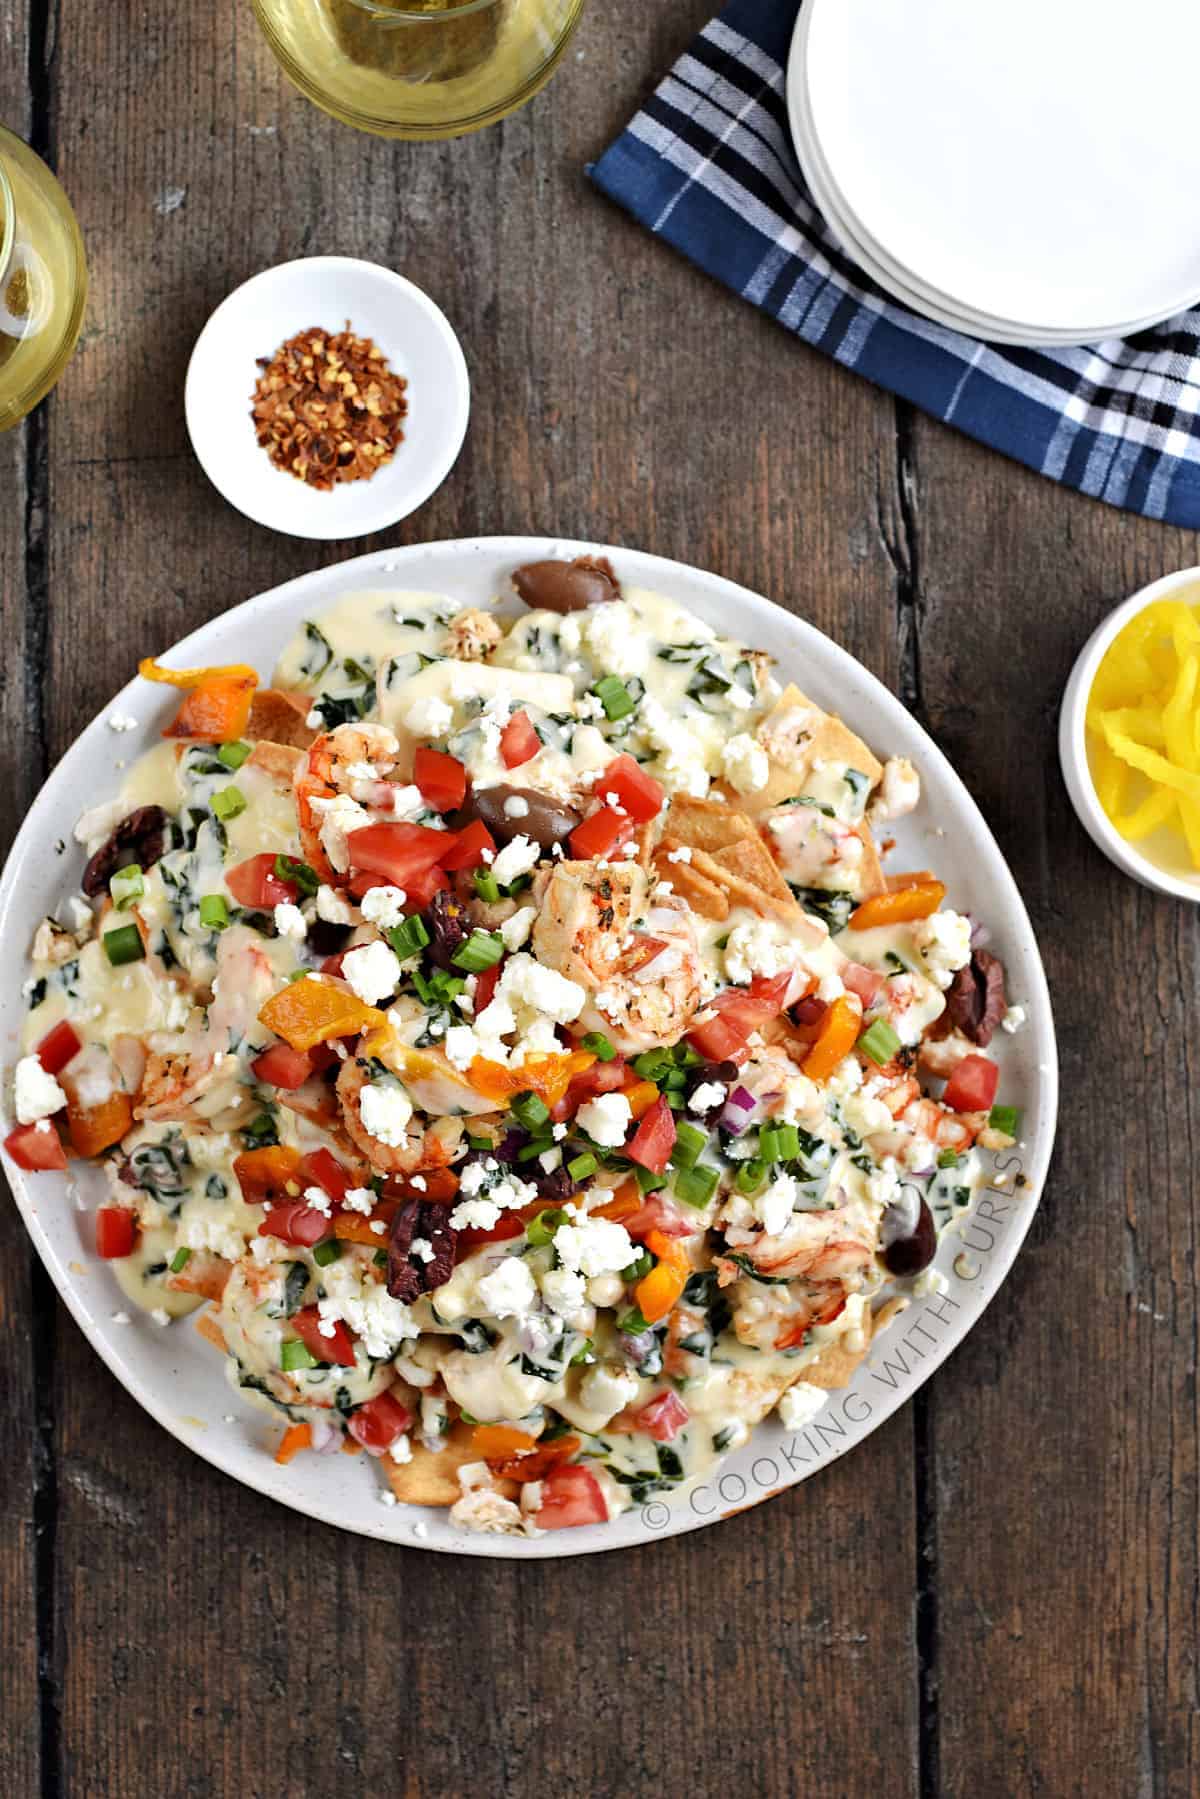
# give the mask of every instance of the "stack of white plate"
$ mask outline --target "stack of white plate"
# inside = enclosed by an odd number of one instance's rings
[[[1067,345],[1129,335],[1200,302],[1200,132],[1194,98],[1200,55],[1200,0],[1000,0],[804,0],[788,68],[788,106],[798,155],[816,204],[850,256],[883,288],[915,312],[976,337],[1010,344]]]

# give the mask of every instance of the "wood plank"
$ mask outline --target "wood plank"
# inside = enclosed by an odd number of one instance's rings
[[[1116,601],[1160,573],[1198,561],[1195,538],[1076,497],[922,420],[914,433],[920,562],[920,694],[932,728],[979,800],[1024,890],[1047,964],[1062,1051],[1062,1118],[1051,1180],[1025,1251],[980,1326],[936,1380],[931,1522],[940,1637],[935,1715],[943,1792],[989,1790],[1004,1769],[1007,1790],[1052,1794],[1185,1792],[1198,1790],[1194,1674],[1197,1557],[1195,1008],[1200,963],[1196,911],[1141,890],[1103,860],[1074,818],[1058,771],[1055,737],[1059,698],[1074,656],[1096,623]]]
[[[46,1332],[30,1315],[34,1294],[45,1305],[48,1286],[0,1177],[0,1365],[5,1370],[4,1403],[0,1413],[0,1660],[4,1723],[0,1729],[0,1792],[22,1794],[38,1791],[41,1767],[39,1719],[39,1529],[46,1530],[53,1499],[53,1472],[46,1462],[35,1387],[35,1352],[45,1346]],[[0,731],[10,760],[0,796],[0,841],[7,845],[23,817],[44,762],[37,680],[41,649],[36,622],[31,632],[31,591],[26,539],[30,494],[27,477],[31,448],[30,427],[19,426],[0,435],[0,629],[7,652],[0,664]],[[29,6],[17,0],[0,11],[0,118],[20,137],[31,135]],[[40,536],[45,522],[39,510],[34,527]]]
[[[136,652],[162,646],[235,599],[369,543],[319,547],[274,537],[239,518],[208,487],[188,453],[179,399],[188,348],[208,311],[233,284],[267,262],[326,248],[376,257],[404,270],[435,296],[464,335],[476,410],[463,458],[441,492],[388,541],[525,529],[610,537],[714,567],[805,611],[889,677],[896,673],[896,573],[882,536],[896,484],[891,403],[812,355],[674,257],[586,187],[582,172],[711,8],[706,0],[672,8],[592,7],[562,75],[531,109],[485,136],[446,146],[389,146],[353,136],[310,109],[279,80],[243,5],[140,11],[81,0],[60,18],[58,107],[65,169],[93,248],[97,294],[89,343],[67,377],[52,446],[54,490],[51,725],[56,753],[123,680]],[[461,1564],[343,1537],[265,1504],[189,1456],[149,1423],[64,1321],[59,1332],[62,1490],[59,1629],[68,1644],[62,1754],[69,1787],[117,1792],[133,1766],[149,1792],[367,1791],[572,1793],[724,1785],[749,1773],[769,1791],[814,1790],[829,1768],[855,1764],[876,1792],[916,1779],[911,1423],[902,1417],[811,1484],[719,1528],[632,1554],[566,1565]]]

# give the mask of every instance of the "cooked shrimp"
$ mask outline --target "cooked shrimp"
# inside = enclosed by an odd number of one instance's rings
[[[692,913],[674,894],[654,898],[645,870],[635,865],[604,867],[588,862],[562,862],[534,887],[540,910],[532,938],[536,959],[586,988],[589,998],[579,1018],[580,1029],[602,1031],[622,1050],[631,1054],[678,1041],[701,1005],[701,963]]]
[[[781,870],[789,882],[802,887],[832,886],[856,896],[861,892],[864,847],[861,826],[830,817],[815,807],[803,805],[780,805],[767,813],[765,819]]]
[[[385,778],[394,768],[401,749],[393,732],[381,724],[344,724],[318,736],[295,768],[294,787],[301,840],[307,861],[325,881],[335,880],[335,870],[345,872],[344,839],[346,827],[370,822],[365,807],[390,812],[396,787]]]
[[[765,1287],[748,1279],[738,1284],[733,1297],[733,1328],[738,1341],[749,1347],[761,1350],[782,1350],[800,1347],[813,1326],[831,1323],[845,1307],[848,1288],[840,1281],[811,1282],[800,1280],[786,1287]]]
[[[371,1133],[363,1122],[362,1105],[364,1089],[373,1084],[368,1065],[360,1059],[351,1059],[343,1065],[336,1083],[345,1128],[354,1143],[376,1171],[385,1173],[410,1174],[421,1169],[443,1167],[451,1161],[462,1136],[463,1123],[460,1118],[438,1117],[427,1131],[420,1117],[412,1118],[403,1142],[396,1145],[386,1143]]]
[[[502,627],[494,615],[471,607],[451,620],[442,647],[442,654],[464,661],[484,661],[504,636]]]
[[[794,1212],[783,1231],[776,1236],[731,1225],[725,1234],[730,1248],[746,1256],[760,1274],[779,1279],[804,1278],[819,1283],[845,1280],[871,1263],[876,1243],[864,1240],[864,1233],[871,1226],[860,1210],[856,1217],[844,1206],[827,1210]]]
[[[150,1038],[139,1099],[133,1115],[140,1120],[212,1119],[219,1113],[233,1108],[245,1110],[252,1095],[240,1086],[241,1070],[233,1048],[245,1039],[262,1005],[274,990],[275,978],[258,936],[245,925],[233,925],[220,936],[213,998],[204,1020],[173,1036],[154,1035]]]

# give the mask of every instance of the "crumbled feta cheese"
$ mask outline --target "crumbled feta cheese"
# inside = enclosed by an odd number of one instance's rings
[[[307,1206],[320,1212],[327,1216],[331,1215],[331,1203],[330,1196],[320,1187],[313,1185],[304,1190],[303,1198]]]
[[[628,601],[612,601],[588,610],[581,618],[581,626],[594,664],[605,674],[611,673],[623,678],[642,674],[648,666],[652,646],[651,639]]]
[[[398,1503],[397,1497],[390,1489],[380,1489],[377,1494],[377,1497],[380,1503],[387,1507],[395,1507]]]
[[[436,1252],[430,1240],[422,1237],[415,1237],[410,1245],[409,1256],[418,1260],[425,1264],[431,1263],[435,1258]]]
[[[537,908],[530,906],[519,910],[501,924],[500,933],[506,949],[510,952],[515,952],[527,942],[537,916]]]
[[[497,854],[492,864],[492,872],[500,886],[507,886],[536,867],[541,854],[540,846],[523,834],[518,834]]]
[[[389,1147],[400,1147],[406,1140],[407,1127],[413,1112],[412,1105],[403,1087],[392,1083],[370,1083],[361,1088],[360,1113],[363,1126],[369,1135]]]
[[[560,1268],[547,1271],[541,1278],[541,1288],[543,1299],[553,1312],[565,1319],[571,1318],[587,1301],[587,1284],[583,1276],[578,1272]]]
[[[375,1005],[395,992],[400,978],[400,964],[398,958],[388,945],[376,941],[349,951],[343,958],[342,975],[354,993],[364,1004]]]
[[[554,1236],[554,1246],[562,1267],[590,1276],[610,1272],[618,1272],[635,1259],[634,1245],[625,1228],[614,1221],[584,1217],[576,1223],[560,1226]]]
[[[867,812],[868,822],[874,826],[903,816],[913,811],[920,800],[920,776],[910,760],[902,757],[891,757],[885,764],[879,786]]]
[[[784,1231],[791,1219],[797,1194],[797,1184],[794,1178],[786,1174],[779,1174],[771,1183],[753,1202],[753,1209],[767,1235],[776,1236]]]
[[[779,1401],[777,1409],[780,1420],[786,1429],[792,1430],[801,1429],[817,1415],[828,1399],[828,1392],[804,1381],[798,1381],[785,1392]]]
[[[1025,1006],[1018,1004],[1014,1004],[1008,1008],[1001,1022],[1001,1029],[1010,1034],[1014,1034],[1022,1028],[1027,1020],[1027,1012]]]
[[[106,720],[109,729],[118,735],[134,731],[139,728],[139,722],[135,716],[119,713],[111,713]]]
[[[681,845],[667,853],[667,861],[671,863],[681,863],[686,864],[692,861],[693,852],[691,846]]]
[[[844,1099],[842,1107],[842,1117],[845,1124],[860,1137],[868,1138],[877,1132],[888,1130],[894,1126],[894,1117],[885,1103],[866,1089],[862,1089]]]
[[[942,910],[914,923],[912,931],[914,945],[922,954],[931,978],[939,988],[946,989],[950,986],[954,973],[971,960],[971,924],[969,918],[949,910]]]
[[[726,1089],[719,1082],[705,1082],[695,1089],[688,1102],[688,1110],[697,1115],[702,1115],[725,1101]]]
[[[229,1261],[238,1261],[245,1253],[246,1247],[243,1233],[207,1207],[200,1213],[193,1206],[185,1205],[181,1212],[176,1242],[179,1246],[200,1251],[208,1251]],[[264,1262],[272,1259],[270,1239],[256,1238],[254,1242],[262,1242],[268,1253],[263,1258]]]
[[[576,1123],[600,1146],[606,1148],[616,1147],[624,1143],[632,1118],[629,1102],[623,1093],[611,1092],[599,1095],[579,1108],[576,1114]]]
[[[347,837],[355,831],[370,825],[371,819],[367,811],[348,795],[339,794],[331,798],[314,797],[309,802],[312,809],[321,819],[319,834],[322,847],[335,871],[344,872],[349,868]]]
[[[532,1275],[527,1265],[520,1256],[510,1256],[477,1282],[475,1290],[478,1301],[486,1310],[489,1315],[499,1320],[507,1318],[523,1318],[535,1304],[537,1290]]]
[[[15,1108],[19,1124],[30,1124],[51,1116],[63,1108],[67,1102],[67,1096],[55,1077],[45,1071],[36,1055],[27,1055],[17,1062],[15,1073]]]
[[[294,903],[282,902],[274,906],[273,913],[276,930],[279,936],[299,941],[305,938],[307,931],[307,923],[301,911]]]
[[[95,915],[90,904],[82,896],[71,895],[67,897],[66,905],[72,931],[77,934],[91,929],[95,919]]]
[[[361,910],[364,919],[377,925],[380,930],[390,929],[400,924],[404,917],[403,907],[406,899],[405,891],[395,886],[387,885],[368,889],[361,899]]]
[[[482,1053],[475,1031],[470,1025],[456,1025],[448,1028],[446,1032],[443,1045],[447,1058],[454,1067],[461,1072],[465,1072],[476,1057]]]
[[[164,1307],[157,1307],[152,1309],[150,1314],[152,1321],[156,1326],[165,1327],[171,1323],[171,1315]]]
[[[506,816],[510,818],[519,818],[527,816],[529,812],[529,802],[523,795],[513,794],[505,799],[503,809]]]
[[[348,925],[354,921],[354,910],[336,889],[322,884],[318,889],[315,903],[317,916],[324,921],[334,924]]]
[[[748,733],[739,733],[728,740],[722,752],[722,771],[727,781],[740,793],[749,794],[761,791],[767,784],[770,777],[770,763],[766,752]]]
[[[129,1314],[123,1310],[119,1310],[114,1312],[110,1315],[112,1322],[118,1325],[126,1326],[130,1324],[131,1320]]]
[[[366,1215],[370,1214],[374,1209],[376,1197],[372,1189],[364,1187],[349,1188],[340,1202],[344,1208]]]
[[[570,1023],[579,1016],[586,999],[586,992],[583,986],[567,979],[555,971],[544,967],[528,954],[512,955],[505,965],[498,984],[498,994],[509,1000],[530,1005],[547,1014],[558,1023]]]
[[[448,732],[453,722],[453,708],[438,696],[421,696],[409,707],[405,716],[405,723],[409,731],[419,737],[439,737]]]
[[[405,1433],[397,1437],[389,1447],[388,1454],[393,1461],[398,1464],[405,1464],[411,1462],[413,1458],[410,1437]]]
[[[756,975],[772,977],[787,969],[796,967],[801,955],[801,946],[779,925],[764,918],[736,925],[729,933],[724,952],[725,971],[728,978],[735,983],[748,983]]]
[[[344,1321],[361,1340],[368,1356],[378,1359],[391,1357],[402,1342],[419,1336],[419,1327],[413,1319],[408,1306],[390,1296],[383,1281],[364,1277],[363,1265],[351,1257],[344,1256],[320,1270],[326,1296],[318,1300],[319,1319],[326,1321]]]
[[[601,1430],[618,1413],[638,1397],[640,1386],[639,1378],[631,1372],[599,1365],[585,1374],[580,1384],[579,1402],[590,1412],[598,1415],[603,1421],[594,1427]]]
[[[465,1493],[450,1508],[448,1515],[451,1522],[458,1528],[480,1534],[526,1534],[526,1521],[519,1505],[490,1489],[485,1488]]]

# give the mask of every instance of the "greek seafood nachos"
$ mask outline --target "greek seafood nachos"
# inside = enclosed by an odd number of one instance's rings
[[[921,780],[909,760],[878,756],[835,715],[776,677],[767,655],[726,638],[666,597],[621,584],[607,561],[577,557],[515,568],[511,593],[467,609],[437,593],[354,592],[305,625],[285,647],[269,687],[248,667],[139,670],[183,694],[161,744],[129,768],[120,795],[79,818],[80,892],[37,929],[6,1152],[22,1170],[68,1172],[71,1157],[100,1163],[108,1191],[94,1215],[95,1243],[129,1299],[167,1328],[193,1311],[241,1395],[280,1420],[277,1457],[365,1451],[389,1503],[445,1506],[462,1530],[527,1535],[606,1521],[651,1496],[684,1493],[772,1411],[796,1425],[844,1383],[906,1296],[931,1279],[939,1232],[968,1212],[990,1152],[1011,1146],[1019,1127],[988,1045],[1023,1022],[981,924],[948,908],[937,871],[887,869],[890,824],[917,805]]]

